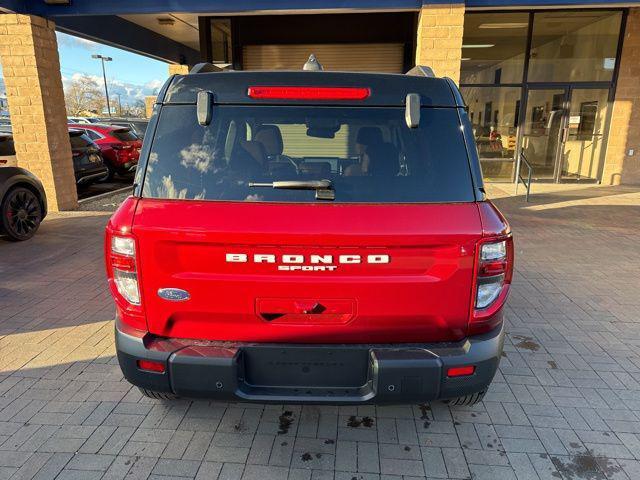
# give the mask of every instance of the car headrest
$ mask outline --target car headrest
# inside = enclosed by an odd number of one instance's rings
[[[283,151],[283,142],[281,132],[278,126],[274,125],[263,125],[258,128],[254,136],[255,141],[262,143],[268,156],[281,155]]]
[[[397,175],[399,170],[399,150],[391,143],[386,142],[367,150],[370,161],[369,167],[369,171],[372,176],[383,177],[392,177]]]
[[[241,140],[240,145],[246,152],[250,154],[252,158],[260,164],[265,164],[266,155],[264,146],[259,142],[255,141]]]
[[[363,145],[378,145],[383,143],[383,137],[381,129],[378,127],[360,127],[357,134],[356,143]]]

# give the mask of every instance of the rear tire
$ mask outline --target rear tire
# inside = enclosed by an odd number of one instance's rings
[[[2,230],[11,241],[22,241],[30,239],[37,231],[42,220],[42,213],[41,200],[35,192],[28,188],[18,186],[10,189],[5,196],[4,199],[0,199],[0,221],[2,225]]]
[[[161,400],[175,400],[179,398],[179,397],[171,393],[159,392],[154,391],[138,387],[142,395],[143,395],[149,398]]]
[[[451,406],[467,406],[474,405],[482,401],[487,391],[481,391],[476,393],[447,400],[444,402]]]

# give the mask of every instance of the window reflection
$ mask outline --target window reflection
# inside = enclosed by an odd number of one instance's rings
[[[484,177],[490,180],[500,180],[511,181],[515,162],[519,111],[520,107],[521,89],[513,87],[463,87],[462,92],[469,109],[469,114],[481,162]]]
[[[618,11],[580,11],[578,12],[545,12],[535,13],[528,76],[528,81],[612,81],[622,14]]]
[[[218,64],[231,64],[232,58],[231,23],[229,19],[221,19],[215,18],[211,20],[211,46],[212,62]]]
[[[482,14],[466,14],[465,19],[462,53],[461,76],[461,83],[483,83],[494,84],[522,82],[526,47],[529,13],[484,13]]]

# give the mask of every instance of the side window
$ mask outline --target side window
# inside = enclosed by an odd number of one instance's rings
[[[226,138],[224,152],[225,160],[228,161],[231,157],[236,141],[237,132],[238,128],[235,120],[231,120],[228,130]]]
[[[85,130],[85,131],[91,140],[95,140],[94,141],[101,138],[101,136],[97,133],[91,130]]]

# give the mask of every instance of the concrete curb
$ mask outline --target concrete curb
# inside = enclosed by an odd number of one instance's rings
[[[116,194],[129,190],[133,191],[133,186],[132,185],[124,187],[118,189],[100,194],[82,199],[77,201],[79,205],[104,198]]]

